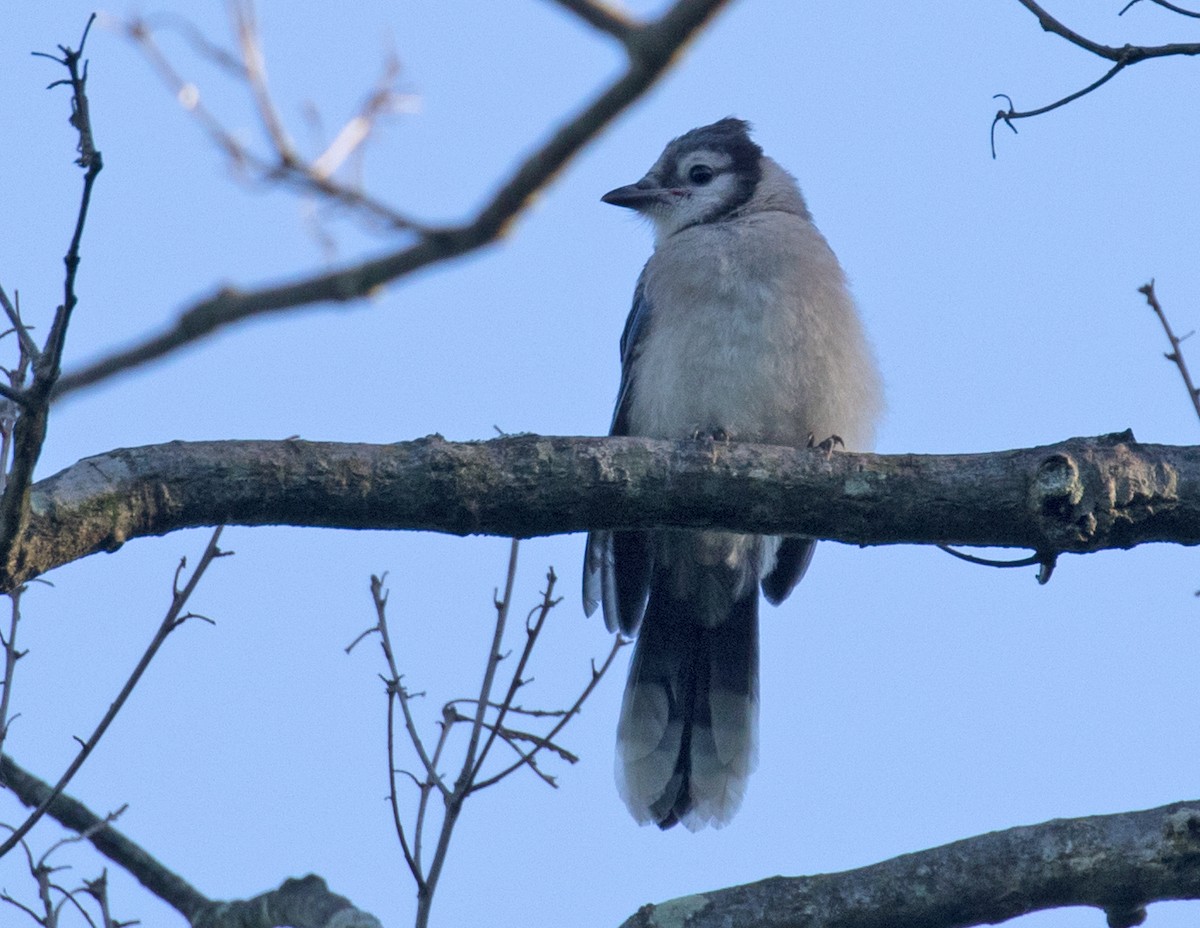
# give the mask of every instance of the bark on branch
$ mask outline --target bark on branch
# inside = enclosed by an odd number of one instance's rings
[[[276,441],[179,442],[110,452],[83,460],[32,488],[29,528],[8,551],[0,552],[0,592],[90,553],[115,550],[129,539],[218,524],[422,530],[527,537],[602,528],[719,526],[742,531],[800,534],[858,544],[935,543],[1020,547],[1047,553],[1125,548],[1150,541],[1200,544],[1200,447],[1144,445],[1125,433],[1035,448],[967,455],[867,455],[752,445],[639,439],[518,436],[473,443],[449,443],[439,436],[387,445]]]
[[[1066,906],[1092,906],[1105,910],[1110,928],[1129,928],[1145,920],[1144,905],[1158,901],[1200,898],[1200,802],[1190,801],[1137,812],[1059,820],[986,834],[854,870],[808,877],[780,877],[642,907],[622,928],[646,928],[686,924],[690,928],[894,928],[947,928],[996,923],[1036,911]]]

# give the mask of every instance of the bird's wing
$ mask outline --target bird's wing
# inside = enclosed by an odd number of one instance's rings
[[[636,634],[644,615],[653,563],[650,539],[646,532],[628,532],[596,531],[589,534],[584,563],[583,596],[585,613],[591,615],[602,603],[606,626],[611,631],[619,630],[626,635]],[[609,435],[628,435],[628,420],[638,343],[648,330],[651,308],[645,294],[644,269],[634,293],[633,303],[620,342],[622,373],[620,388]]]

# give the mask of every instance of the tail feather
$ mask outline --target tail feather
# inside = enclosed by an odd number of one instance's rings
[[[618,730],[618,787],[627,807],[640,823],[654,822],[664,829],[681,822],[691,830],[728,823],[740,805],[748,779],[755,766],[758,699],[757,588],[752,582],[731,603],[721,622],[712,622],[711,603],[697,603],[695,596],[676,597],[669,578],[655,577],[630,670]]]

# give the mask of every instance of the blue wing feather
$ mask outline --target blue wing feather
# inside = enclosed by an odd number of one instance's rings
[[[637,632],[645,611],[653,565],[652,546],[646,532],[590,532],[585,555],[583,587],[585,612],[589,615],[602,603],[607,628],[631,635]],[[629,435],[628,415],[634,381],[634,361],[639,341],[648,330],[651,308],[645,295],[644,270],[636,286],[631,309],[620,340],[622,376],[609,435]]]
[[[638,348],[638,342],[648,331],[651,312],[651,305],[645,296],[644,277],[644,269],[636,286],[631,309],[626,321],[620,341],[620,353],[622,373],[621,383],[610,429],[610,435],[628,435],[628,414],[634,377],[634,358]]]

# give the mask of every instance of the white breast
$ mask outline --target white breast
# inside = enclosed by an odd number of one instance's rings
[[[877,376],[839,265],[822,236],[806,219],[793,213],[772,211],[686,229],[661,244],[647,266],[643,285],[653,311],[646,332],[639,341],[628,422],[632,433],[672,439],[723,429],[731,439],[802,446],[811,432],[818,441],[837,433],[852,447],[868,447],[879,404]]]

